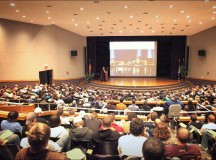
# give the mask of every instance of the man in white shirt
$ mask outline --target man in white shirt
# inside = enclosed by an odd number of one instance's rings
[[[139,107],[135,104],[136,102],[134,98],[132,101],[132,104],[128,106],[128,110],[129,109],[132,111],[138,111],[139,109]]]
[[[147,138],[143,136],[142,135],[144,131],[144,125],[142,120],[138,118],[134,118],[130,123],[130,135],[125,135],[119,138],[118,143],[118,149],[120,156],[126,155],[129,156],[143,157],[142,150],[143,143],[145,142]]]

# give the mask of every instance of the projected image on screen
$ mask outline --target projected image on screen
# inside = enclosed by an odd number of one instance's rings
[[[137,77],[156,77],[157,59],[157,43],[153,41],[149,42],[110,42],[110,76],[114,76],[119,77],[117,76]]]

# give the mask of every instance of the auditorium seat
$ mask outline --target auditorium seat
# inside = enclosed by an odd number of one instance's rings
[[[118,151],[117,149],[118,145],[118,141],[114,142],[107,142],[109,141],[103,142],[98,141],[93,143],[94,146],[93,150],[93,154],[109,155],[118,155]]]
[[[17,145],[11,144],[7,144],[9,145],[0,145],[0,159],[3,160],[14,160],[16,156],[17,152],[18,154],[19,148]]]
[[[79,148],[85,153],[86,153],[88,149],[92,149],[92,141],[90,140],[79,140],[71,139],[71,149],[75,148]]]
[[[95,155],[87,153],[86,154],[86,159],[89,160],[120,160],[119,156],[117,155]]]

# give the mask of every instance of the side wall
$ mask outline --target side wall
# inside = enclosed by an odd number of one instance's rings
[[[216,79],[216,27],[214,27],[204,31],[188,37],[187,41],[189,41],[187,43],[190,49],[189,64],[189,78],[192,79],[201,80],[203,85],[206,80],[206,83],[209,83],[208,80],[211,81],[215,81]],[[203,57],[199,56],[198,55],[198,50],[206,50],[206,56]],[[198,81],[193,81],[196,83],[198,83]]]
[[[71,32],[63,29],[54,25],[44,26],[37,25],[13,21],[8,20],[0,19],[0,82],[17,81],[39,81],[39,71],[49,69],[53,69],[53,80],[61,80],[78,79],[84,76],[85,72],[84,53],[84,48],[86,45],[86,38]],[[77,50],[78,54],[77,56],[73,57],[70,56],[70,50]]]

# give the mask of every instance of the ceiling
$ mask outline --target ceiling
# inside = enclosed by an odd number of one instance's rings
[[[162,35],[191,35],[207,29],[216,26],[216,0],[171,0],[167,1],[163,0],[144,0],[134,1],[110,0],[112,1],[104,0],[92,0],[74,1],[70,0],[62,1],[55,0],[49,1],[41,1],[37,0],[31,1],[24,0],[4,1],[0,0],[0,18],[1,18],[42,25],[55,25],[83,36],[142,36],[149,35],[147,36]]]

